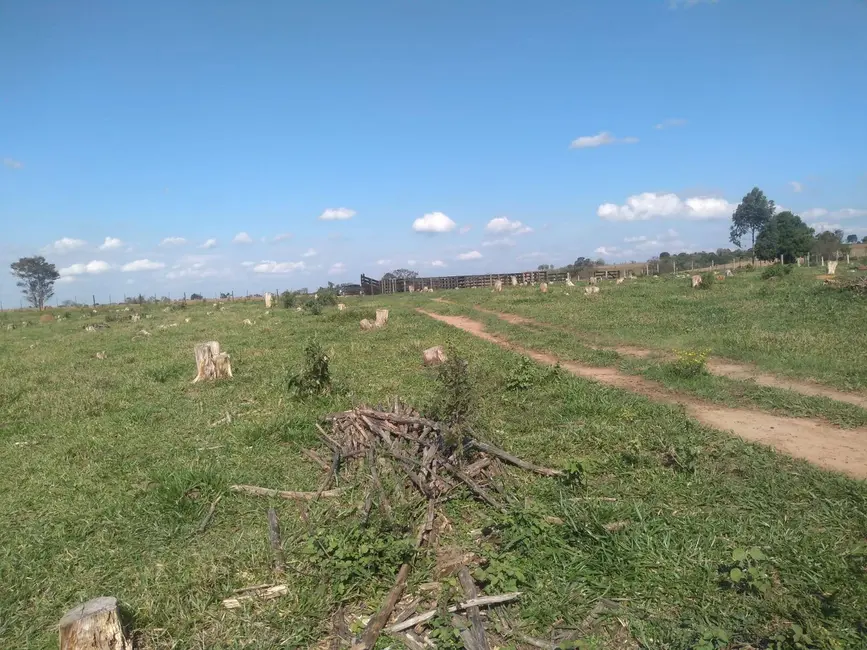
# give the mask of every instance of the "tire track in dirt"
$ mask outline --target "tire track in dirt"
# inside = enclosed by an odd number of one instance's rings
[[[753,381],[759,385],[786,390],[809,396],[825,397],[836,401],[843,402],[867,409],[867,396],[843,391],[813,383],[799,381],[760,371],[754,366],[711,357],[707,362],[706,367],[711,374],[741,381]],[[476,311],[495,316],[511,324],[559,331],[572,336],[577,335],[566,328],[541,322],[514,314],[493,311],[477,306],[472,306]],[[672,359],[671,355],[664,351],[646,349],[630,345],[600,346],[586,343],[582,340],[583,344],[592,349],[601,350],[612,350],[622,355],[643,358],[655,356]]]
[[[754,410],[725,407],[680,395],[644,378],[625,374],[613,368],[590,366],[560,359],[553,355],[525,348],[486,331],[482,323],[463,316],[448,316],[416,308],[419,313],[467,332],[479,338],[524,355],[541,364],[553,366],[557,364],[574,375],[644,396],[654,400],[682,406],[690,417],[712,428],[732,432],[742,438],[767,445],[792,456],[804,459],[818,466],[840,472],[856,478],[867,478],[867,429],[841,429],[822,421],[802,418],[791,418],[773,415]]]

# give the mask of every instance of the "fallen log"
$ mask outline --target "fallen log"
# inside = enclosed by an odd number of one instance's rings
[[[471,607],[484,607],[513,601],[519,598],[523,592],[512,592],[512,593],[490,596],[485,596],[467,600],[459,604],[448,607],[446,611],[452,613],[465,610]],[[434,618],[440,610],[434,609],[426,612],[384,629],[384,633],[391,634],[405,630],[430,620]]]
[[[222,601],[223,606],[228,609],[236,609],[241,607],[244,602],[258,599],[265,600],[271,600],[282,596],[288,593],[288,585],[283,584],[268,587],[264,589],[252,591],[229,598]]]
[[[238,492],[260,496],[273,497],[277,497],[289,500],[312,500],[318,497],[325,497],[329,498],[339,496],[345,490],[339,489],[326,490],[321,492],[309,492],[287,491],[273,489],[249,485],[232,485],[228,488],[234,492]]]
[[[480,451],[499,458],[522,469],[550,477],[562,476],[564,472],[540,466],[534,464],[523,460],[511,454],[488,443],[473,439],[470,444]]]
[[[280,532],[279,523],[276,512],[274,508],[269,508],[267,514],[269,530],[269,540],[274,556],[274,571],[276,575],[282,575],[285,570],[285,563]]]

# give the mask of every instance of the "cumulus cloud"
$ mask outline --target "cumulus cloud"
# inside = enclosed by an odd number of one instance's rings
[[[459,230],[459,234],[465,234],[471,230],[473,226],[467,225],[463,225]]]
[[[141,259],[125,264],[121,269],[122,272],[132,272],[143,271],[158,270],[165,267],[164,263],[155,261],[151,261],[148,259]]]
[[[417,232],[428,233],[442,233],[449,232],[456,227],[456,223],[449,217],[441,212],[428,213],[421,217],[416,219],[413,223],[413,230]]]
[[[293,236],[291,233],[280,233],[282,234],[278,234],[273,238],[272,242],[278,242],[283,241],[289,239]]]
[[[520,260],[526,260],[544,258],[549,256],[546,253],[537,251],[533,252],[530,252],[519,255],[517,259]]]
[[[532,232],[532,228],[528,227],[517,220],[511,220],[506,217],[498,217],[490,220],[487,224],[485,228],[487,232],[496,233],[506,233],[516,235]]]
[[[620,143],[625,144],[633,144],[638,142],[638,137],[632,137],[616,138],[611,132],[603,131],[593,136],[582,136],[575,139],[570,143],[570,149],[597,148],[595,147]]]
[[[171,246],[181,245],[186,243],[186,239],[182,237],[168,237],[161,240],[160,246],[166,247]]]
[[[818,233],[829,231],[840,230],[844,229],[843,225],[838,223],[831,223],[823,221],[811,223],[808,225]]]
[[[110,270],[111,267],[106,261],[94,260],[87,263],[77,263],[65,268],[61,268],[59,272],[61,276],[74,276],[88,274],[99,274]]]
[[[245,261],[241,263],[241,266],[246,267],[251,267],[256,265],[256,262],[252,261]]]
[[[855,218],[867,216],[867,209],[862,209],[844,208],[836,210],[830,210],[823,208],[814,208],[798,213],[803,219],[817,219],[826,218],[840,219]]]
[[[253,266],[253,271],[257,273],[280,274],[290,273],[297,270],[304,270],[306,264],[302,261],[296,262],[263,261]]]
[[[199,247],[205,249],[210,249],[216,247],[217,245],[217,240],[214,238],[209,238]]]
[[[103,244],[98,247],[101,250],[110,250],[122,247],[124,243],[118,238],[106,237]]]
[[[321,220],[347,220],[353,217],[357,211],[344,207],[332,208],[326,209],[317,217]]]
[[[803,188],[803,184],[797,181],[790,181],[789,184],[791,187],[793,192],[798,193],[802,192]]]
[[[346,271],[346,267],[344,263],[340,262],[332,264],[328,271],[328,275],[335,275],[340,274]]]
[[[306,252],[304,252],[302,256],[305,257],[313,257],[317,255],[317,251],[313,248],[309,248]]]
[[[654,128],[658,130],[662,130],[687,125],[687,119],[677,118],[669,118],[660,123],[656,124]]]
[[[703,220],[730,217],[736,206],[721,198],[709,197],[693,197],[682,199],[673,193],[661,194],[648,192],[637,195],[630,196],[624,205],[606,203],[599,206],[597,210],[598,216],[605,220],[614,221],[642,221],[657,218],[668,218],[692,220]]]
[[[245,244],[249,244],[253,241],[251,237],[248,233],[242,231],[236,234],[233,239],[233,243]]]
[[[413,266],[417,264],[417,261],[415,260],[407,260],[407,264],[411,266]]]
[[[63,237],[46,247],[46,250],[58,253],[66,253],[86,246],[87,242],[83,240],[67,237]]]
[[[473,250],[468,252],[459,254],[456,259],[463,260],[474,260],[479,259],[484,256],[478,251]]]
[[[436,267],[447,267],[446,263],[441,260],[435,260],[431,262],[431,266]]]
[[[10,158],[4,158],[3,162],[4,166],[5,166],[11,169],[19,169],[23,168],[23,163],[17,160]]]
[[[381,259],[376,261],[376,264],[382,266],[386,265],[391,264],[391,260],[387,259]]]
[[[75,280],[75,276],[71,275],[67,275],[63,276],[63,275],[55,282],[65,284],[74,282]]]
[[[481,242],[483,247],[496,247],[500,248],[507,247],[511,247],[516,245],[515,241],[507,237],[503,238]]]

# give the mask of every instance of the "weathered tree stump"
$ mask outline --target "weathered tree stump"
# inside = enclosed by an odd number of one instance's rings
[[[702,283],[702,279],[700,275],[693,275],[691,278],[691,284],[692,288],[698,288]]]
[[[617,278],[615,284],[618,285],[623,284],[624,282],[624,278]]]
[[[828,260],[827,267],[828,275],[835,275],[838,262],[836,261],[832,261]]]
[[[59,628],[60,650],[132,650],[132,643],[125,638],[121,624],[117,603],[115,597],[100,597],[89,601],[70,610],[60,621]]]
[[[542,282],[539,286],[541,293],[547,293],[548,291],[548,286],[546,282]]]
[[[591,285],[596,285],[598,280],[597,279],[595,276],[594,277],[590,277],[587,282]]]
[[[196,383],[202,380],[214,380],[224,378],[232,378],[232,374],[229,354],[220,351],[220,344],[216,341],[203,343],[195,346],[195,351],[197,370],[197,374],[192,383]]]
[[[264,295],[265,308],[269,310],[272,306],[273,295],[271,293],[267,292]]]
[[[338,311],[343,311],[346,309],[346,305],[342,303],[338,303],[337,306]]]
[[[374,325],[378,328],[385,326],[387,324],[389,315],[389,310],[385,309],[376,309],[376,317]]]
[[[364,319],[360,321],[360,325],[362,330],[371,330],[375,328],[375,324],[368,319]]]
[[[503,284],[502,280],[497,280],[494,282],[493,291],[496,292],[502,292],[503,288]]]
[[[511,279],[511,284],[512,286],[516,286],[518,285],[518,281],[516,277],[516,276],[512,275],[510,279]]]

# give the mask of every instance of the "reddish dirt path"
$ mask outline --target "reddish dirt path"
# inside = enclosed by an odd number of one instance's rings
[[[760,371],[754,366],[712,357],[707,363],[707,370],[712,374],[742,381],[753,381],[759,385],[787,390],[805,395],[825,397],[867,409],[867,396],[862,394],[847,392],[813,383],[795,380]],[[511,324],[561,331],[572,336],[576,334],[562,327],[541,322],[513,314],[493,311],[474,305],[475,310],[497,317]],[[670,357],[665,351],[647,349],[626,345],[619,345],[611,347],[593,345],[585,343],[589,348],[602,350],[608,349],[623,355],[644,358],[653,356]]]
[[[807,460],[821,467],[841,472],[857,478],[867,478],[867,429],[841,429],[824,422],[810,419],[782,417],[748,409],[730,408],[683,396],[641,377],[624,374],[613,368],[587,366],[576,362],[561,360],[552,355],[524,348],[486,331],[482,323],[463,316],[448,316],[426,311],[419,307],[418,312],[463,330],[480,338],[524,355],[542,364],[549,365],[557,364],[574,375],[642,395],[651,399],[682,406],[691,417],[707,426],[732,432],[745,439],[765,444],[793,456]]]

